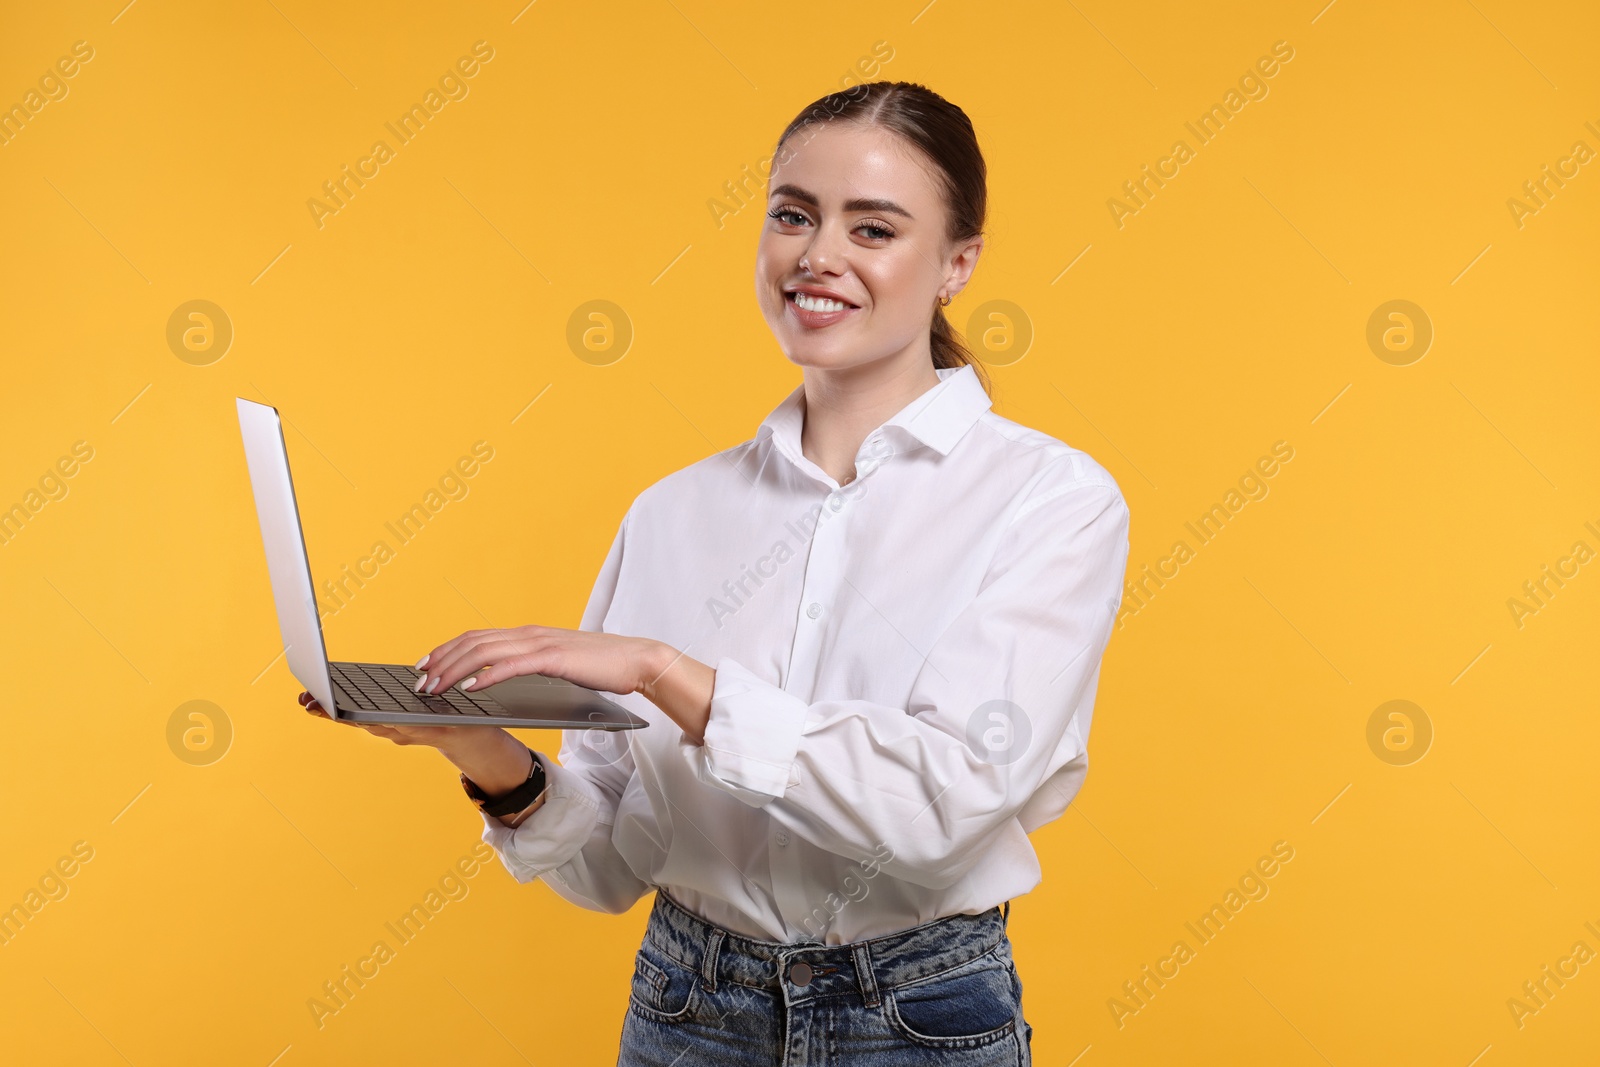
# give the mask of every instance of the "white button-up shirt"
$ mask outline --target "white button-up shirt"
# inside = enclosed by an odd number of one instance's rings
[[[541,752],[550,787],[544,806],[514,831],[485,814],[484,838],[519,882],[542,878],[558,895],[588,909],[620,914],[657,885],[713,924],[762,940],[839,944],[896,932],[952,914],[982,912],[1037,886],[1042,872],[1027,834],[1061,815],[1085,780],[1088,738],[1101,661],[1120,601],[1128,550],[1129,511],[1112,475],[1078,448],[997,415],[971,367],[938,370],[939,382],[871,433],[858,451],[855,478],[843,486],[801,453],[804,389],[798,386],[763,422],[756,438],[669,475],[638,495],[620,525],[586,609],[580,628],[660,640],[716,668],[709,721],[700,745],[638,693],[613,698],[651,724],[633,731],[564,730],[559,765]]]

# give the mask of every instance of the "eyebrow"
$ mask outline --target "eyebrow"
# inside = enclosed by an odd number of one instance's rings
[[[846,201],[843,205],[843,210],[847,212],[866,211],[890,214],[896,214],[908,219],[914,219],[910,213],[893,201],[885,199],[858,198]],[[815,195],[797,186],[790,184],[782,184],[771,190],[770,197],[787,196],[801,201],[815,208],[820,208],[820,201]]]

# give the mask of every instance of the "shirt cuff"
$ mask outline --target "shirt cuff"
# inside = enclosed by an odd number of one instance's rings
[[[697,745],[686,737],[680,740],[680,751],[699,780],[728,792],[755,808],[782,797],[789,786],[799,785],[794,761],[810,709],[805,701],[754,675],[738,661],[724,657],[717,661],[709,718],[704,733],[704,743]]]
[[[602,821],[602,799],[596,786],[581,775],[563,767],[544,752],[535,752],[546,771],[546,798],[543,804],[516,829],[508,828],[495,817],[479,810],[485,825],[482,840],[495,849],[505,867],[519,883],[526,883],[568,862],[582,850],[596,825]]]

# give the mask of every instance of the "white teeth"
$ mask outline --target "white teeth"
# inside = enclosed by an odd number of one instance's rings
[[[851,306],[838,301],[825,298],[815,297],[805,293],[797,293],[793,294],[795,303],[804,310],[815,312],[830,312],[843,310]]]

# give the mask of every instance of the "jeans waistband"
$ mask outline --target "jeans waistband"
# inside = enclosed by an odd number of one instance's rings
[[[878,1006],[880,991],[950,969],[988,953],[1005,942],[1009,904],[980,913],[952,915],[896,933],[839,945],[777,942],[750,938],[703,920],[658,888],[645,933],[645,943],[700,975],[705,990],[714,992],[719,981],[781,991],[786,985],[797,995],[830,995],[860,991],[868,1007]]]

